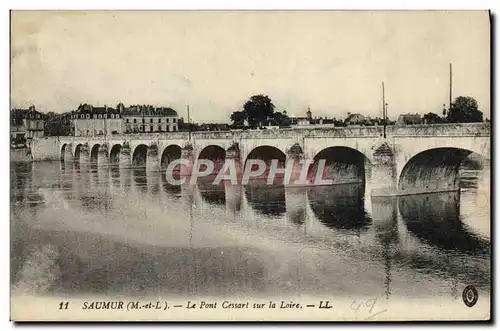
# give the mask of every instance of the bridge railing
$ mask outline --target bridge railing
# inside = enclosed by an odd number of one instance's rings
[[[80,137],[63,137],[69,140],[94,140],[98,141],[121,140],[189,140],[190,136],[192,140],[211,139],[269,139],[305,137],[306,138],[318,138],[327,137],[352,138],[383,137],[383,126],[358,126],[336,127],[317,127],[311,126],[302,128],[295,128],[252,130],[212,131],[176,132],[143,134],[145,133],[100,136],[88,137],[84,136]],[[386,127],[386,136],[395,136],[490,136],[491,132],[491,128],[490,123],[447,123],[443,124],[395,125]]]
[[[442,124],[425,124],[413,125],[395,126],[391,127],[391,134],[394,136],[490,136],[491,132],[491,127],[490,123],[444,123]]]

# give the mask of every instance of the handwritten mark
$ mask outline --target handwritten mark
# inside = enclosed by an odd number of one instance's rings
[[[351,304],[350,308],[356,312],[357,313],[362,313],[368,311],[368,314],[372,314],[366,318],[365,317],[366,320],[371,319],[378,315],[379,315],[387,311],[387,309],[381,310],[374,312],[374,309],[376,305],[378,298],[370,298],[372,299],[364,300],[354,300]]]

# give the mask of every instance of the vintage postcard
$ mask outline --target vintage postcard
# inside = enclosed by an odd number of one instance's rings
[[[10,200],[10,234],[11,320],[18,321],[419,321],[489,320],[491,316],[491,196],[490,13],[486,11],[11,11]]]

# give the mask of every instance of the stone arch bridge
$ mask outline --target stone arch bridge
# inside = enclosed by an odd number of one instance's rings
[[[490,161],[490,123],[447,124],[399,126],[387,126],[385,139],[382,127],[310,128],[296,129],[208,132],[181,132],[157,134],[143,134],[90,137],[59,137],[51,143],[35,140],[32,146],[33,160],[47,159],[48,154],[63,161],[93,162],[99,165],[118,164],[124,167],[145,164],[148,169],[161,170],[173,160],[182,157],[193,161],[202,158],[220,159],[233,158],[243,165],[248,158],[288,160],[292,158],[297,159],[327,160],[327,169],[334,178],[334,185],[362,181],[367,183],[372,196],[388,196],[459,190],[459,166],[470,153],[479,154],[486,161]],[[53,152],[43,151],[50,145]]]

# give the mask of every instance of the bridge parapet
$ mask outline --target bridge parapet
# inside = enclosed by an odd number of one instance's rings
[[[128,141],[135,140],[149,141],[172,140],[193,140],[224,139],[236,141],[243,139],[272,139],[276,138],[285,139],[296,139],[297,137],[310,138],[358,138],[383,137],[383,126],[359,126],[337,127],[312,127],[275,129],[253,130],[211,131],[177,132],[170,132],[146,134],[142,133],[134,134],[102,136],[88,137],[60,137],[69,140],[78,140],[95,141],[124,140]],[[386,136],[405,136],[409,137],[414,136],[490,136],[491,132],[491,127],[490,123],[446,123],[442,124],[429,124],[407,125],[402,126],[396,125],[386,127]]]
[[[391,126],[390,129],[391,135],[408,137],[413,136],[487,136],[491,136],[491,127],[490,123],[446,123],[442,124],[423,124],[417,125]]]

